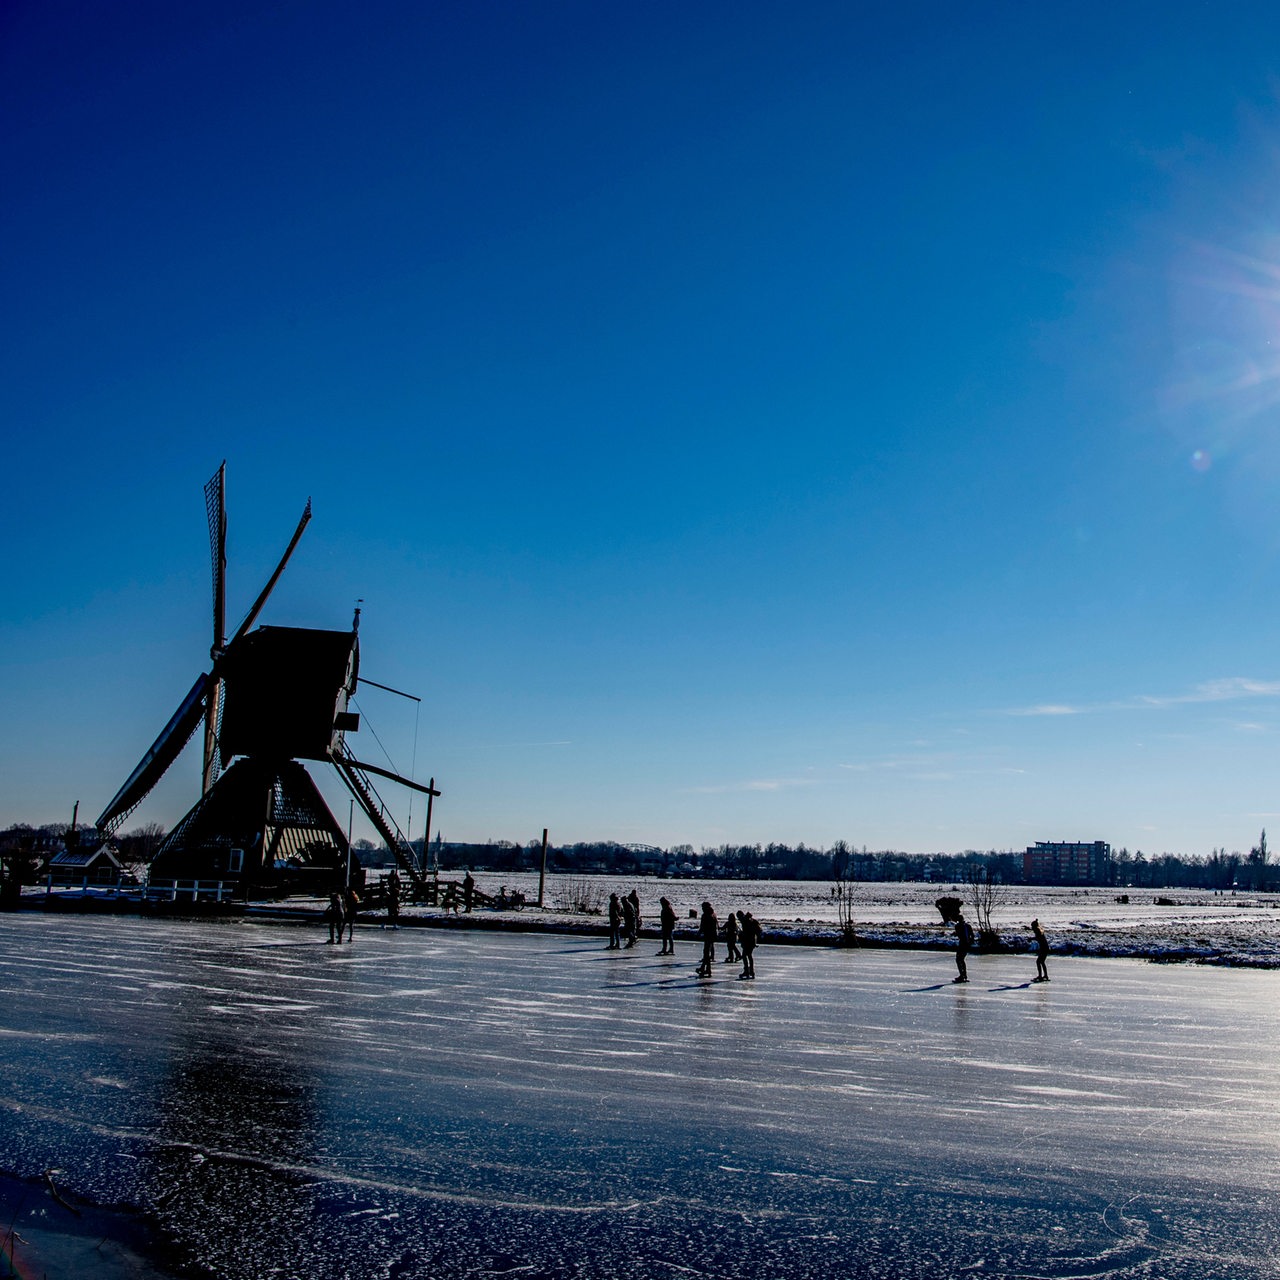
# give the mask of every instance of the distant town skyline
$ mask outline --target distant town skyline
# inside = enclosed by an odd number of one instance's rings
[[[7,450],[0,492],[0,824],[94,817],[131,770],[209,657],[210,586],[201,485],[228,460],[228,620],[242,617],[311,497],[316,515],[261,622],[343,628],[362,599],[362,673],[423,701],[362,689],[359,753],[441,787],[432,827],[448,840],[620,840],[658,845],[781,842],[942,853],[1094,839],[1149,854],[1247,850],[1280,816],[1280,529],[1275,500],[1280,473],[1280,19],[1272,6],[1085,4],[1063,11],[801,4],[364,6],[242,0],[171,7],[127,1],[99,11],[54,0],[0,17],[0,150],[7,175],[0,380]],[[200,788],[194,745],[134,820],[176,823]],[[424,813],[404,796],[399,823],[421,836]],[[325,785],[345,825],[346,795]]]

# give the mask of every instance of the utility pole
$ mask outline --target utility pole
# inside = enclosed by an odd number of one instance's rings
[[[347,834],[347,839],[348,843],[347,847],[346,868],[346,886],[348,890],[350,889],[351,877],[351,864],[352,852],[351,845],[353,821],[354,803],[354,798],[349,800],[349,818]]]
[[[538,907],[543,909],[544,901],[544,891],[548,838],[548,829],[544,828],[542,833],[541,856],[541,861],[539,881]]]

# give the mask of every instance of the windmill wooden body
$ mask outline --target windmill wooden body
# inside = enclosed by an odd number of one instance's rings
[[[326,892],[346,882],[353,869],[348,840],[301,760],[331,764],[393,853],[414,890],[425,888],[421,867],[374,785],[371,772],[433,797],[437,790],[356,760],[344,738],[359,728],[359,716],[347,708],[359,680],[359,609],[349,631],[264,626],[252,629],[312,516],[310,500],[279,564],[230,640],[225,635],[225,463],[205,487],[213,565],[213,636],[211,669],[199,675],[179,707],[97,821],[103,833],[111,833],[141,804],[203,723],[202,796],[162,842],[151,863],[149,884],[169,886],[175,894],[244,898]]]

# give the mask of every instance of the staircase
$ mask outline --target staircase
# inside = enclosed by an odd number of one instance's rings
[[[400,869],[407,877],[411,886],[411,898],[423,898],[429,896],[431,887],[416,862],[412,848],[377,791],[368,773],[363,770],[344,742],[331,758],[364,811],[390,849]]]

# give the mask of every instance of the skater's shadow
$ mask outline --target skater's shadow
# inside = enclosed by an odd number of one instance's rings
[[[657,987],[667,989],[703,989],[718,985],[726,985],[722,980],[712,979],[677,977],[672,976],[649,979],[639,979],[632,981],[623,981],[607,982],[602,985],[604,989],[626,989],[650,987]]]
[[[1031,980],[1018,984],[1008,984],[991,988],[988,990],[995,992],[1029,989],[1033,984]]]
[[[907,994],[923,993],[941,990],[953,985],[958,985],[948,981],[924,987],[912,989],[908,989]]]

